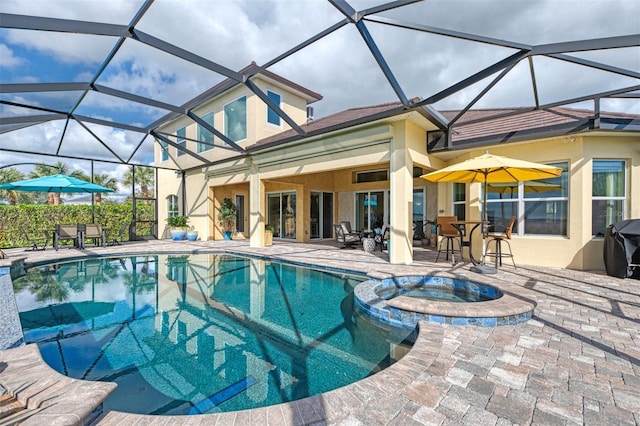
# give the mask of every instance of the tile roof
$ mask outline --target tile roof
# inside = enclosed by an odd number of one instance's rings
[[[594,112],[590,110],[561,107],[554,107],[548,109],[532,110],[524,108],[483,109],[467,111],[453,128],[452,142],[454,142],[502,134],[581,122],[582,120],[593,118]],[[638,119],[640,116],[621,113],[601,112],[601,117],[616,118]],[[448,120],[453,119],[460,111],[440,111]],[[465,125],[464,122],[472,122]],[[497,118],[491,119],[492,115]],[[484,121],[473,122],[476,120]]]
[[[452,128],[452,142],[459,142],[523,131],[563,125],[578,124],[587,119],[593,118],[593,111],[584,109],[576,109],[564,107],[555,107],[547,109],[533,110],[529,108],[511,108],[470,110],[465,113]],[[382,104],[348,109],[307,123],[301,126],[307,137],[324,133],[399,115],[408,111],[400,102],[391,102]],[[253,147],[259,149],[303,138],[293,130],[288,130],[258,141]],[[610,112],[600,112],[601,118],[615,118],[639,120],[640,116],[630,114]],[[449,120],[453,119],[460,111],[447,110],[439,112]]]

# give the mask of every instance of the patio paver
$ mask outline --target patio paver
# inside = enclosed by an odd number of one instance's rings
[[[497,275],[485,276],[472,273],[465,264],[453,267],[447,262],[433,263],[434,255],[429,249],[415,248],[413,265],[389,265],[385,253],[368,254],[361,250],[342,250],[329,243],[300,244],[275,242],[273,246],[261,249],[250,248],[247,241],[207,242],[176,242],[162,240],[80,251],[72,249],[28,253],[27,263],[94,254],[171,251],[185,250],[193,252],[216,249],[276,257],[291,261],[385,275],[412,275],[440,271],[466,275],[472,279],[510,288],[511,295],[532,294],[538,300],[533,319],[523,324],[494,327],[459,326],[421,323],[418,340],[410,352],[393,366],[360,382],[320,395],[291,403],[240,412],[186,417],[164,415],[161,419],[108,411],[96,421],[100,426],[155,421],[164,424],[341,424],[394,425],[426,424],[447,425],[564,424],[640,424],[640,281],[609,277],[602,273],[524,266],[502,268]],[[21,250],[5,250],[10,258],[26,254]],[[0,386],[5,378],[0,371]]]

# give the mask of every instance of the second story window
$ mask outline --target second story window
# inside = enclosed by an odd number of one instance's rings
[[[280,116],[272,109],[269,106],[267,109],[267,122],[274,125],[280,126],[281,122]],[[281,103],[281,96],[278,94],[267,89],[267,95],[270,100],[280,107]]]
[[[186,148],[186,129],[187,128],[183,127],[176,131],[177,138],[176,143],[182,147]],[[186,152],[181,149],[177,149],[177,156],[181,156],[185,154]]]
[[[166,161],[169,159],[168,150],[168,143],[161,141],[161,161]]]
[[[236,142],[243,140],[247,138],[246,102],[246,96],[244,96],[224,106],[224,132],[227,137],[233,141]]]
[[[199,141],[197,145],[197,152],[202,152],[207,151],[213,149],[214,137],[213,133],[205,128],[198,124],[197,127],[197,140]],[[202,120],[213,127],[214,125],[214,113],[213,111],[201,116]]]

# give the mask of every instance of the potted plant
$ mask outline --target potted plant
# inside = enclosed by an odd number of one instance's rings
[[[266,224],[265,226],[265,230],[264,239],[265,246],[270,246],[272,245],[273,237],[273,233],[275,230],[274,226],[270,224]]]
[[[235,205],[230,198],[224,198],[224,199],[219,208],[217,208],[218,212],[218,219],[219,225],[223,228],[224,236],[224,240],[231,240],[232,233],[235,228],[236,217],[237,213],[237,209]]]
[[[170,229],[172,240],[176,241],[185,239],[188,228],[188,217],[183,215],[174,215],[176,216],[171,216],[166,219],[168,225]]]
[[[198,238],[198,231],[194,229],[193,225],[192,227],[190,227],[186,234],[186,236],[187,240],[192,241],[196,241]]]

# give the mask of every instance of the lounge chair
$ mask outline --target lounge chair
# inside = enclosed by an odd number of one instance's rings
[[[77,225],[64,225],[56,225],[55,229],[53,242],[55,250],[58,250],[60,241],[65,240],[72,240],[74,247],[79,247],[79,231]]]
[[[30,235],[26,229],[20,226],[20,229],[24,236],[30,246],[27,251],[31,250],[35,251],[36,250],[45,250],[47,243],[49,239],[49,233],[47,230],[43,230],[43,235],[36,237]]]

